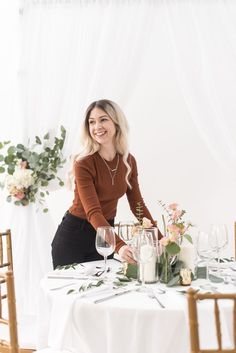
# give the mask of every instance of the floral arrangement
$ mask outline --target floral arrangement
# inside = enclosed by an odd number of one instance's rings
[[[40,204],[43,204],[45,200],[45,196],[49,194],[47,188],[52,180],[57,179],[59,185],[63,187],[64,183],[57,175],[58,169],[63,167],[63,164],[67,161],[63,158],[62,151],[66,135],[66,129],[61,125],[61,134],[59,138],[55,136],[53,146],[50,146],[50,135],[48,132],[41,140],[37,135],[35,138],[35,144],[29,146],[25,146],[22,144],[12,145],[8,147],[6,155],[0,154],[0,173],[6,174],[5,179],[1,186],[6,188],[9,194],[7,197],[7,202],[14,202],[15,205],[20,205],[25,206],[32,202],[39,201]],[[0,149],[4,149],[11,141],[6,141],[4,142],[0,142]],[[43,211],[47,212],[48,208],[44,208]]]
[[[169,204],[168,206],[161,201],[157,201],[166,213],[168,217],[168,224],[166,225],[165,217],[162,216],[164,227],[164,237],[160,241],[161,245],[165,247],[166,251],[171,255],[175,255],[179,253],[181,249],[180,245],[184,237],[186,239],[192,244],[192,239],[188,232],[189,228],[193,226],[188,220],[187,222],[182,218],[186,213],[186,211],[179,208],[179,205],[176,203]]]
[[[160,247],[159,252],[160,256],[159,260],[160,274],[160,281],[167,284],[168,286],[172,286],[181,283],[181,279],[180,272],[184,265],[184,263],[180,260],[178,258],[177,254],[179,254],[181,250],[181,244],[184,238],[192,244],[192,238],[188,233],[189,229],[193,226],[190,221],[185,221],[183,216],[187,213],[185,210],[180,209],[178,204],[174,203],[167,205],[161,201],[158,201],[159,205],[163,208],[168,217],[166,223],[164,215],[162,215],[163,222],[164,228],[164,237],[160,239]]]

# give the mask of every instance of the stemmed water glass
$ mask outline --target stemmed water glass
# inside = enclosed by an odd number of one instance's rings
[[[213,288],[210,282],[209,277],[209,263],[210,261],[213,257],[213,251],[210,245],[210,234],[202,231],[199,231],[197,235],[196,240],[197,253],[200,259],[204,261],[206,265],[206,283],[203,285],[201,285],[202,288],[207,289],[211,289]]]
[[[107,257],[113,253],[115,249],[115,231],[113,227],[111,226],[103,226],[97,228],[95,245],[96,247],[97,252],[104,257],[104,277],[106,277],[107,271]]]
[[[140,230],[138,234],[133,238],[132,243],[131,245],[134,258],[139,264],[141,268],[140,269],[142,274],[141,279],[142,283],[141,288],[142,290],[146,291],[145,286],[145,264],[149,262],[152,258],[154,250],[153,235],[148,232],[144,230]]]
[[[210,234],[210,242],[212,249],[216,252],[217,256],[218,267],[219,267],[220,257],[221,250],[225,249],[228,243],[228,237],[227,226],[224,224],[213,224],[211,225]]]

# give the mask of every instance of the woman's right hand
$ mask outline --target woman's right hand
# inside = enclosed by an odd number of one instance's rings
[[[122,260],[127,262],[131,264],[136,264],[136,262],[133,257],[132,249],[128,245],[124,245],[119,249],[118,253]]]

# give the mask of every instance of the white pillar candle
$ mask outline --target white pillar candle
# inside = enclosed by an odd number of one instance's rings
[[[157,280],[157,274],[156,265],[157,259],[156,248],[145,245],[146,246],[142,246],[141,251],[141,259],[146,257],[147,258],[151,251],[152,253],[152,255],[149,261],[143,265],[141,263],[140,266],[139,270],[140,276],[140,280],[142,280],[143,272],[143,267],[144,269],[144,281],[148,283],[156,282]]]
[[[194,272],[195,256],[195,252],[193,244],[184,242],[180,245],[181,249],[179,255],[179,260],[183,261],[184,263],[185,268],[190,269],[191,269],[192,272]]]

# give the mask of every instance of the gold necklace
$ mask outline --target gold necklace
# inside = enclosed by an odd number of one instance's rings
[[[114,185],[114,179],[116,175],[118,169],[119,161],[119,155],[118,153],[117,163],[115,168],[114,169],[110,168],[110,167],[107,163],[105,159],[100,155],[106,166],[109,172],[111,179],[112,185]]]

